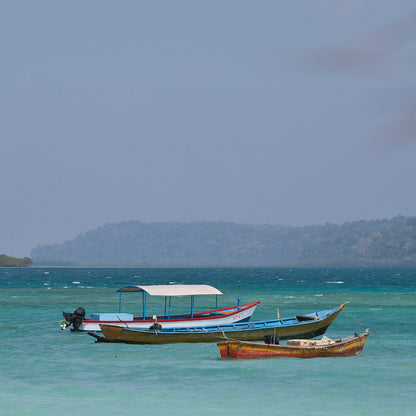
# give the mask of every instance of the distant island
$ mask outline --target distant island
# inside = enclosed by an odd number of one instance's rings
[[[31,257],[35,265],[88,266],[172,266],[180,267],[263,266],[269,267],[280,266],[327,267],[340,266],[416,266],[416,217],[399,216],[391,219],[351,222],[340,225],[330,224],[298,227],[271,225],[254,225],[223,222],[168,222],[146,223],[135,221],[107,224],[79,235],[74,239],[61,243],[39,246],[32,250]]]
[[[10,257],[4,254],[0,255],[0,267],[26,267],[32,265],[32,261],[30,258],[26,257],[22,258],[18,258]]]

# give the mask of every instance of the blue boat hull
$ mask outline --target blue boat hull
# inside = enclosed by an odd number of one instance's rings
[[[262,340],[265,335],[274,334],[283,340],[296,338],[307,339],[324,334],[329,326],[343,309],[346,304],[342,304],[340,307],[326,310],[303,316],[301,320],[295,317],[272,320],[203,327],[194,327],[172,328],[157,330],[142,330],[123,328],[118,326],[108,325],[101,325],[101,329],[105,339],[92,334],[99,341],[103,341],[142,344],[156,344],[178,342],[217,342],[222,339],[233,339],[245,341]]]

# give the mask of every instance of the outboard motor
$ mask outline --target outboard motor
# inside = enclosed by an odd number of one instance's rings
[[[265,344],[270,344],[279,345],[280,340],[278,335],[274,334],[267,334],[269,335],[265,335],[263,339],[264,339]]]
[[[69,313],[63,312],[64,317],[67,322],[63,325],[62,324],[61,328],[64,329],[72,324],[74,331],[78,331],[79,327],[82,323],[83,320],[85,316],[85,309],[81,307],[78,307],[73,313]]]

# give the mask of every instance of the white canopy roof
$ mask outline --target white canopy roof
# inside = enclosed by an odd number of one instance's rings
[[[140,286],[136,286],[129,286],[118,289],[117,292],[145,292],[150,295],[155,296],[181,296],[204,295],[219,295],[223,293],[215,288],[211,286],[207,285],[154,285]]]

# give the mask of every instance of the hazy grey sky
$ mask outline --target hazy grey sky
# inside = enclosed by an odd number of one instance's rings
[[[416,215],[416,14],[413,1],[243,1],[66,1],[16,1],[2,1],[0,16],[1,74],[0,80],[1,156],[0,253],[26,257],[37,244],[61,242],[105,223],[127,220],[154,221],[224,221],[294,225],[307,225]]]

